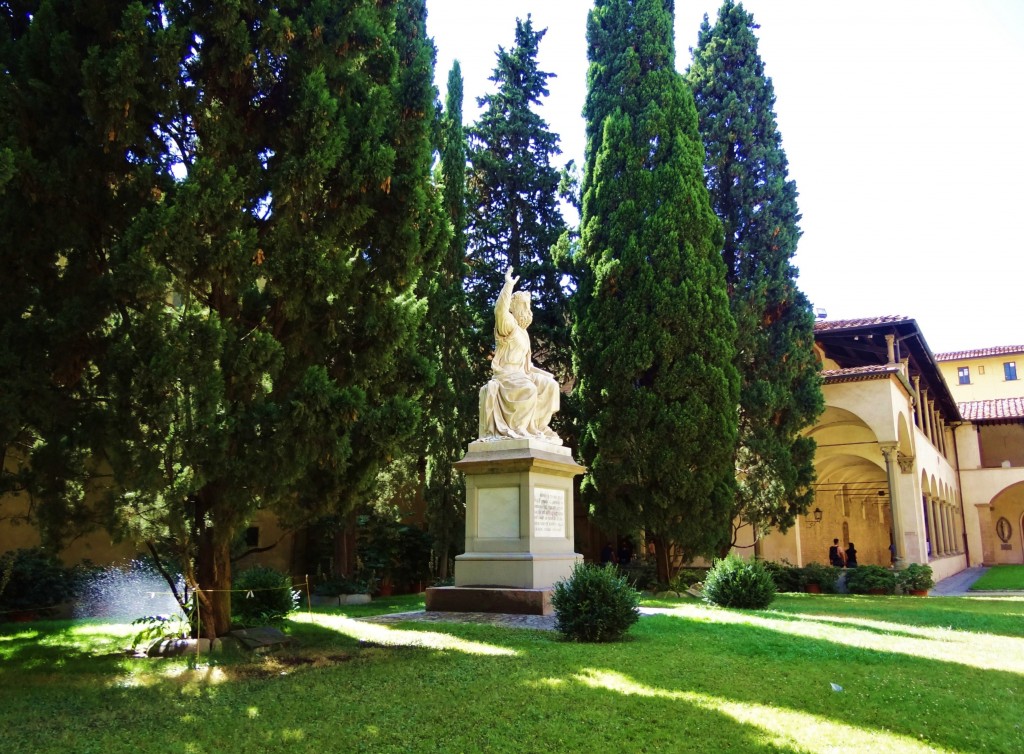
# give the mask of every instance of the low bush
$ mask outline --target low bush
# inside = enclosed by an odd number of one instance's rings
[[[904,569],[896,573],[896,579],[903,592],[927,590],[934,586],[933,572],[930,566],[926,564],[911,563]]]
[[[878,565],[862,565],[855,568],[848,569],[846,573],[846,585],[849,592],[853,594],[866,594],[880,592],[886,594],[893,594],[896,586],[896,574],[891,570]]]
[[[834,593],[840,572],[838,568],[834,566],[821,564],[812,562],[807,564],[800,569],[800,575],[802,586],[806,587],[809,584],[818,584],[822,592],[827,593]]]
[[[354,576],[350,577],[342,576],[332,576],[318,583],[313,589],[314,594],[322,596],[331,596],[361,594],[367,594],[371,591],[366,580],[360,579]]]
[[[669,583],[668,590],[680,593],[685,592],[692,586],[703,582],[707,573],[707,569],[689,568],[684,568],[679,570]]]
[[[281,621],[299,606],[299,593],[293,590],[289,575],[268,567],[258,566],[242,572],[235,578],[231,606],[234,620],[246,626],[259,625]]]
[[[72,600],[75,593],[75,581],[70,571],[64,567],[57,557],[40,548],[14,550],[0,556],[0,613],[8,611],[41,610]]]
[[[704,600],[717,606],[753,609],[761,609],[770,605],[776,595],[776,585],[763,561],[755,560],[745,561],[732,553],[725,558],[715,561],[704,580],[703,595]]]
[[[653,560],[640,557],[631,560],[627,563],[617,565],[619,571],[635,589],[643,591],[655,588],[657,584],[657,572],[656,565]]]
[[[568,640],[589,642],[612,642],[620,639],[639,618],[639,594],[630,584],[626,576],[622,575],[613,565],[599,566],[594,564],[576,563],[569,578],[558,581],[553,588],[552,603],[556,617],[556,629]]]
[[[776,562],[774,561],[765,561],[764,565],[775,584],[777,592],[799,592],[803,590],[804,583],[800,568],[791,564],[787,561]]]

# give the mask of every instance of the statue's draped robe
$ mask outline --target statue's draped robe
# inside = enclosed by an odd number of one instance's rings
[[[529,335],[510,312],[512,285],[506,282],[495,304],[495,332],[496,348],[492,363],[493,378],[480,390],[480,439],[487,440],[506,438],[533,438],[561,444],[561,440],[548,425],[552,416],[559,408],[559,388],[557,382],[550,373],[532,366]]]

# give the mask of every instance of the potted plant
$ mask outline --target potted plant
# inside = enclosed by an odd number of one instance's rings
[[[927,596],[928,590],[934,586],[933,572],[930,566],[923,564],[911,563],[903,570],[897,573],[897,580],[902,592],[915,596]]]
[[[808,593],[834,593],[839,571],[836,567],[812,562],[807,564],[800,569],[800,582]]]
[[[896,586],[896,574],[891,570],[878,565],[862,565],[857,568],[848,570],[846,576],[846,585],[849,592],[855,594],[893,594]]]

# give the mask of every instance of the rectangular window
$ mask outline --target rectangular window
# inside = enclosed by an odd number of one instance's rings
[[[958,370],[958,378],[959,384],[963,385],[970,384],[970,372],[969,367],[959,367]]]
[[[985,367],[982,365],[978,367],[978,374],[980,375],[984,375],[985,373]]]
[[[246,529],[244,537],[246,547],[259,547],[259,534],[260,532],[259,527],[253,526]]]
[[[1004,368],[1004,374],[1005,380],[1010,381],[1017,380],[1016,364],[1014,360],[1003,364]]]

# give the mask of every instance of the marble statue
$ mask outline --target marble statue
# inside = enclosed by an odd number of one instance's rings
[[[504,284],[495,304],[495,352],[492,361],[492,378],[481,388],[479,397],[480,417],[479,428],[480,440],[523,439],[537,439],[560,445],[563,440],[548,426],[552,416],[559,410],[559,386],[552,374],[532,365],[530,340],[527,330],[532,321],[529,292],[521,291],[513,293],[513,289],[519,278],[513,276],[511,267],[506,270]]]

